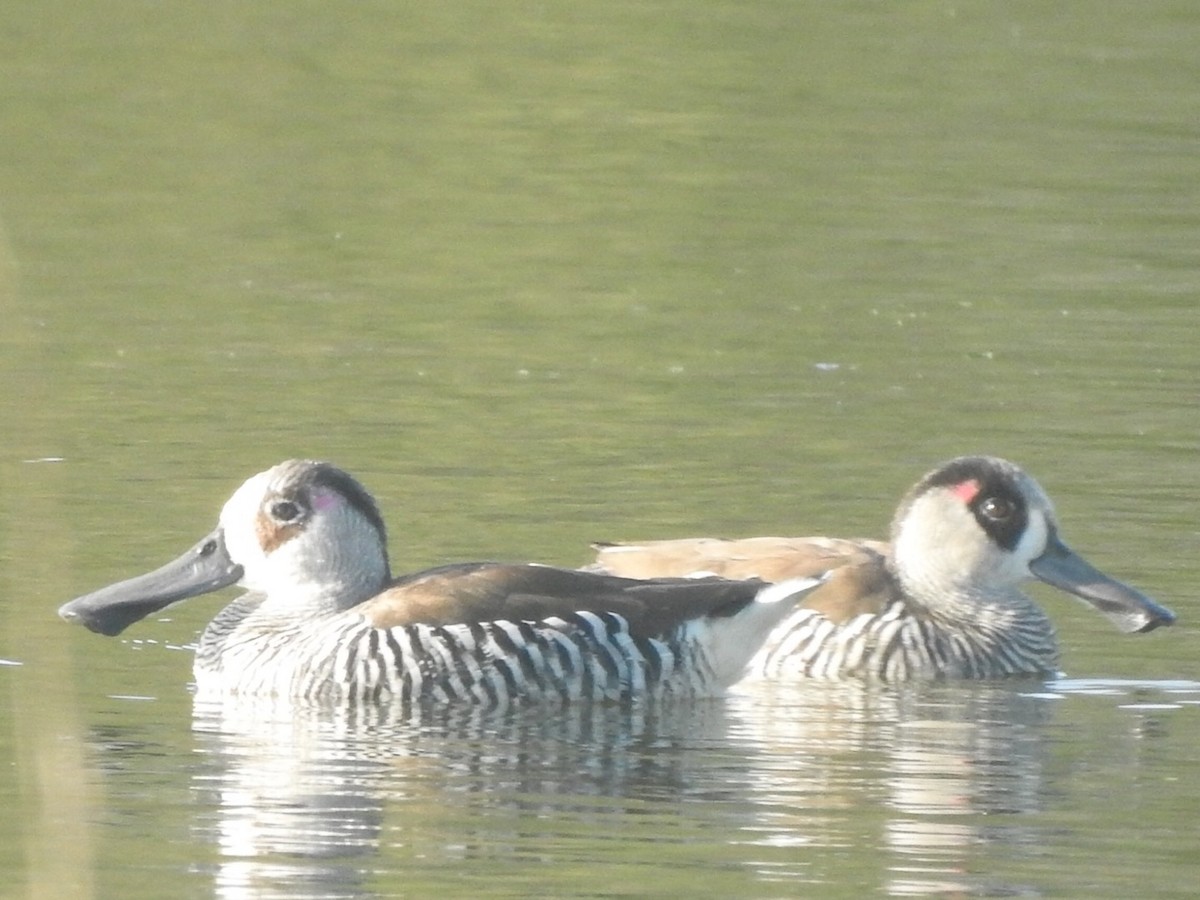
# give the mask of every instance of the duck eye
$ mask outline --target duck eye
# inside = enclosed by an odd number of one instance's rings
[[[298,520],[302,514],[302,508],[296,503],[289,500],[279,500],[271,504],[269,508],[270,515],[276,520],[282,523],[292,523]]]
[[[995,496],[989,496],[981,501],[978,508],[982,515],[993,521],[1003,521],[1011,517],[1014,511],[1014,504],[1006,498]]]

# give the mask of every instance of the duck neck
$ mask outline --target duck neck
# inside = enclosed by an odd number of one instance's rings
[[[256,618],[271,618],[298,622],[313,621],[348,610],[377,594],[390,582],[390,570],[385,556],[365,558],[363,554],[342,554],[335,549],[315,560],[299,555],[276,554],[253,579],[245,579],[242,584],[249,590],[264,596],[255,611]]]
[[[999,588],[983,586],[983,580],[959,578],[948,572],[912,572],[895,566],[894,561],[888,561],[905,599],[913,609],[945,628],[961,632],[994,635],[1016,629],[1052,631],[1048,617],[1036,603],[1013,584]]]
[[[369,599],[380,591],[380,585],[376,579],[364,579],[356,581],[341,581],[332,584],[297,587],[284,592],[268,594],[256,611],[257,616],[280,618],[296,621],[313,621],[348,610]]]

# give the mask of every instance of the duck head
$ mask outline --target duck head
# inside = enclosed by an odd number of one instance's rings
[[[373,498],[353,477],[329,463],[292,459],[248,479],[224,505],[217,528],[178,558],[160,568],[72,600],[60,608],[59,615],[105,635],[116,635],[137,621],[179,601],[235,584],[264,595],[263,604],[299,617],[347,609],[380,591],[390,579],[384,523]]]
[[[1052,503],[1037,482],[1012,462],[993,457],[962,457],[947,462],[925,476],[901,503],[893,524],[891,566],[911,597],[933,611],[943,610],[963,614],[964,602],[1029,603],[1017,586],[1033,577],[1074,595],[1108,617],[1123,632],[1142,632],[1173,623],[1176,615],[1137,590],[1097,570],[1062,541]]]

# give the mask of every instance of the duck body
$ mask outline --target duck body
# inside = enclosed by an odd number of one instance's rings
[[[748,661],[799,599],[818,585],[817,579],[794,580],[778,585],[728,580],[658,579],[646,581],[532,564],[474,563],[451,565],[393,579],[389,571],[384,523],[372,497],[350,475],[327,463],[293,459],[249,479],[224,506],[218,527],[182,556],[159,569],[65,603],[59,614],[102,634],[117,634],[138,620],[182,599],[237,583],[248,589],[213,618],[200,637],[194,667],[197,696],[244,694],[325,702],[478,703],[500,706],[521,702],[636,699],[640,697],[717,695],[745,674]]]
[[[735,647],[759,646],[786,610],[787,592],[807,586],[793,582],[772,598],[763,585],[716,581],[600,579],[580,572],[533,565],[478,563],[447,566],[405,577],[364,605],[313,619],[282,621],[264,609],[261,596],[247,593],[229,605],[204,629],[197,651],[194,673],[198,695],[241,694],[290,697],[323,702],[369,701],[414,704],[473,702],[502,707],[514,702],[626,700],[647,696],[716,696],[743,675],[752,651],[721,652],[727,640]]]
[[[600,544],[591,570],[639,578],[697,575],[777,581],[828,571],[824,584],[807,596],[773,632],[750,665],[752,674],[763,677],[862,678],[896,681],[921,678],[984,678],[1055,675],[1060,656],[1054,626],[1043,611],[1019,586],[1034,577],[1075,595],[1107,616],[1124,632],[1139,632],[1174,623],[1174,614],[1141,593],[1093,568],[1061,541],[1052,504],[1040,486],[1018,466],[996,457],[962,457],[943,464],[920,480],[901,503],[893,521],[891,542],[826,538],[679,539],[635,544]]]

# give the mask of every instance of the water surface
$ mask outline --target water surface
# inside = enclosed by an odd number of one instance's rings
[[[149,5],[62,0],[0,9],[0,365],[5,383],[0,556],[0,799],[0,868],[15,894],[90,896],[321,896],[594,894],[1186,896],[1194,891],[1196,664],[1193,639],[1200,375],[1195,346],[1200,258],[1199,15],[1189,3],[617,3]],[[188,646],[217,606],[197,600],[109,642],[56,620],[62,600],[170,559],[210,528],[224,499],[246,477],[288,456],[328,457],[363,478],[386,511],[396,571],[481,557],[582,564],[590,540],[779,533],[883,536],[899,494],[937,461],[968,451],[1008,455],[1032,471],[1058,502],[1065,538],[1097,564],[1178,610],[1177,628],[1129,639],[1072,600],[1035,588],[1060,630],[1067,682],[884,689],[855,686],[756,686],[727,701],[670,710],[590,709],[569,716],[456,714],[420,723],[191,708]]]

